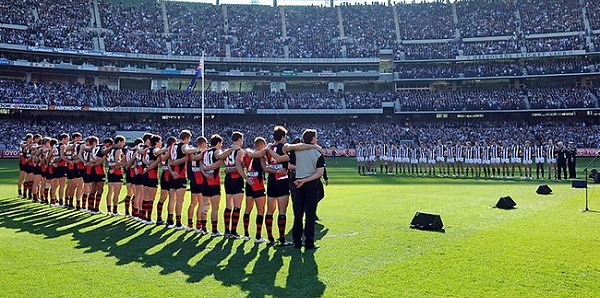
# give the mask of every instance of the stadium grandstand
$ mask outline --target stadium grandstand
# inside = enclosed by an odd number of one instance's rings
[[[597,137],[588,135],[598,124],[600,86],[600,1],[534,0],[530,1],[478,0],[415,2],[378,1],[359,4],[343,1],[301,1],[312,5],[297,6],[297,1],[204,1],[200,2],[153,1],[70,0],[66,6],[49,0],[0,1],[3,13],[0,17],[0,108],[4,136],[2,148],[12,148],[29,127],[43,127],[50,133],[75,129],[104,132],[109,135],[117,131],[150,130],[171,133],[182,127],[198,125],[203,103],[208,129],[232,130],[245,128],[250,135],[261,132],[274,122],[287,123],[298,134],[308,118],[317,129],[326,132],[320,141],[329,146],[351,148],[368,139],[417,140],[424,137],[420,132],[429,131],[427,138],[437,139],[456,132],[466,139],[472,134],[495,135],[499,126],[508,132],[517,128],[523,135],[571,132],[568,139],[586,147],[599,147]],[[185,91],[204,52],[205,93],[199,83]]]

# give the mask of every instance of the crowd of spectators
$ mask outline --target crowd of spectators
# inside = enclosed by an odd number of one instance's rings
[[[9,24],[29,26],[33,25],[35,20],[33,15],[32,8],[35,7],[36,0],[22,0],[18,1],[4,0],[0,0],[0,10],[3,14],[0,14],[0,23],[5,24]]]
[[[0,42],[5,43],[78,49],[101,49],[103,43],[106,51],[170,55],[200,55],[203,51],[208,56],[225,57],[228,53],[232,57],[259,58],[286,58],[286,53],[292,58],[365,58],[378,57],[381,49],[394,49],[397,58],[415,59],[451,59],[460,54],[470,55],[520,53],[523,45],[530,52],[586,49],[585,37],[581,36],[526,40],[524,36],[532,34],[564,32],[584,32],[584,26],[581,2],[569,0],[536,0],[515,2],[508,0],[461,0],[456,2],[457,24],[453,16],[453,4],[443,1],[424,3],[398,3],[392,7],[381,4],[344,4],[338,7],[298,6],[277,7],[256,5],[228,5],[224,7],[205,3],[194,3],[143,1],[136,4],[99,0],[99,24],[92,14],[94,7],[90,0],[70,0],[59,2],[48,0],[26,0],[14,2],[0,0],[0,23],[26,25],[27,29],[14,29],[0,28]],[[592,29],[600,29],[600,0],[586,0],[585,5]],[[507,36],[507,40],[493,41],[462,41],[465,37]],[[399,32],[396,32],[394,10],[398,12]],[[410,40],[435,40],[428,43],[414,43]],[[96,46],[93,41],[97,37],[101,38]],[[162,8],[163,4],[166,8],[166,20]],[[460,37],[455,35],[457,28],[461,33]]]
[[[343,57],[341,44],[345,41],[340,35],[338,16],[335,8],[327,8],[312,6],[285,7],[287,35],[288,39],[286,42],[289,46],[290,51],[289,56],[292,58],[334,58]]]
[[[513,120],[497,121],[459,121],[455,120],[435,121],[410,121],[402,122],[392,119],[349,121],[314,121],[309,124],[297,122],[274,122],[260,119],[255,121],[229,121],[218,120],[205,122],[205,136],[217,133],[224,137],[224,147],[232,145],[229,137],[234,130],[244,133],[245,147],[252,147],[253,138],[260,136],[271,142],[273,126],[283,124],[288,130],[288,142],[301,135],[302,131],[307,128],[317,129],[320,145],[326,148],[349,149],[355,148],[357,143],[389,142],[397,144],[407,141],[432,143],[438,140],[456,142],[477,141],[481,142],[504,141],[510,144],[515,140],[522,143],[526,140],[544,142],[549,139],[566,142],[571,141],[581,148],[600,148],[600,124],[593,120],[559,120],[553,119],[522,121]],[[181,120],[139,121],[132,122],[112,123],[105,121],[81,120],[59,120],[47,118],[33,119],[15,119],[5,118],[0,120],[0,132],[4,135],[0,142],[0,149],[15,149],[26,133],[39,133],[46,136],[55,137],[64,132],[71,133],[76,131],[81,132],[84,136],[95,135],[102,139],[113,136],[119,130],[152,132],[164,137],[177,136],[181,129],[189,129],[195,137],[202,135],[200,121]]]
[[[542,52],[557,51],[580,50],[586,50],[586,41],[584,36],[580,35],[581,36],[577,36],[554,38],[550,38],[530,39],[526,40],[526,46],[528,52]]]
[[[401,111],[467,111],[490,110],[517,110],[526,108],[523,91],[512,89],[494,89],[492,90],[445,91],[402,91],[397,93]]]
[[[598,100],[591,95],[591,90],[587,88],[561,87],[557,87],[553,88],[532,88],[527,90],[527,96],[531,109],[548,109],[581,108],[594,108],[598,106]]]
[[[586,4],[587,16],[590,22],[591,29],[594,30],[600,29],[600,0],[586,0],[585,3]]]
[[[93,49],[93,33],[87,29],[92,25],[90,8],[88,0],[72,0],[64,1],[42,0],[37,0],[37,10],[40,20],[36,28],[41,29],[40,38],[45,46],[59,48],[82,49]]]
[[[175,55],[191,55],[200,56],[204,50],[206,56],[214,56],[225,57],[224,19],[220,7],[214,5],[198,3],[193,4],[171,1],[165,3],[167,11],[172,43],[172,53]]]
[[[463,0],[456,2],[456,6],[461,34],[462,38],[496,36],[510,36],[514,35],[519,25],[516,15],[514,2],[505,0]]]
[[[492,77],[515,76],[523,75],[522,68],[518,62],[512,61],[501,62],[495,61],[477,61],[479,62],[457,63],[423,64],[405,63],[399,63],[395,65],[395,72],[397,72],[400,78],[452,78],[475,77]]]
[[[396,63],[394,70],[400,79],[445,78],[491,77],[503,77],[533,75],[582,73],[594,72],[600,70],[600,62],[599,58],[580,56],[574,56],[569,58],[561,59],[525,60],[521,62],[516,60],[496,61],[473,61],[446,63]]]
[[[354,42],[347,45],[347,56],[353,58],[378,57],[380,49],[393,49],[397,38],[393,13],[392,9],[388,6],[380,4],[374,4],[370,5],[342,5],[341,9],[344,21],[344,30],[345,36]],[[377,18],[365,18],[364,15],[373,16],[377,16]]]
[[[522,23],[523,33],[527,35],[532,34],[563,32],[583,31],[584,29],[582,10],[580,5],[580,1],[566,0],[530,0],[528,1],[518,1],[517,6],[520,12]]]
[[[463,51],[463,55],[479,55],[502,54],[507,54],[520,53],[521,51],[520,41],[516,38],[512,37],[506,40],[491,41],[469,42],[465,42],[461,44],[461,48]]]
[[[98,106],[98,101],[97,92],[95,87],[89,85],[85,85],[77,83],[63,82],[32,82],[28,83],[24,81],[20,80],[0,79],[0,101],[7,103],[16,103],[39,104],[69,106]]]
[[[227,34],[231,45],[231,57],[238,57],[253,58],[260,57],[283,57],[284,53],[284,41],[282,34],[281,16],[277,7],[265,6],[227,5],[228,15],[228,30]]]
[[[161,8],[157,2],[143,2],[136,5],[131,4],[115,3],[109,0],[98,0],[101,23],[102,27],[108,30],[104,37],[106,51],[134,53],[159,54],[168,54],[166,43],[164,28],[164,22]]]
[[[454,32],[455,27],[452,14],[451,4],[448,2],[439,2],[409,3],[398,3],[396,7],[398,14],[400,33],[402,40],[431,39],[450,39],[455,37]]]

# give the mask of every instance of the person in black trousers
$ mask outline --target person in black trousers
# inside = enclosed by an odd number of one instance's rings
[[[569,142],[567,146],[567,162],[568,166],[569,178],[575,179],[576,177],[576,162],[577,150],[573,142]]]
[[[557,165],[557,179],[561,181],[561,171],[564,175],[564,178],[567,179],[567,150],[564,146],[562,142],[558,142],[557,145],[555,155],[556,153]]]
[[[321,187],[318,201],[316,202],[319,203],[323,198],[324,198],[325,194],[324,186],[325,185],[326,187],[329,183],[329,178],[327,172],[326,166],[324,166],[324,172],[322,177],[324,181],[324,184],[322,182]],[[316,210],[315,213],[315,219],[316,221],[320,221],[321,220],[316,213]],[[318,204],[317,203],[317,208],[318,206]]]

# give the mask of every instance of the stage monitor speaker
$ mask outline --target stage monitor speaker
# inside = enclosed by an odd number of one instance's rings
[[[573,180],[572,183],[572,188],[587,188],[587,181],[585,180]]]
[[[509,196],[505,196],[507,197],[501,197],[498,202],[497,201],[496,207],[502,209],[512,209],[516,206],[516,202]]]
[[[543,195],[547,195],[551,193],[553,193],[552,192],[551,188],[547,185],[540,185],[535,193]]]
[[[440,215],[431,214],[425,213],[417,212],[411,222],[410,227],[413,228],[424,230],[438,231],[443,230],[443,223],[441,219]]]

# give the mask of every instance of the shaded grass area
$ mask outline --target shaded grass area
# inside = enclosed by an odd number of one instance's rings
[[[291,248],[272,248],[236,240],[216,239],[161,227],[150,227],[122,218],[89,215],[30,203],[14,197],[15,185],[1,183],[0,191],[0,283],[12,286],[0,288],[0,296],[65,296],[69,297],[110,295],[115,297],[136,296],[148,297],[189,295],[200,296],[267,297],[354,297],[377,296],[412,297],[426,295],[468,297],[495,296],[537,296],[594,297],[600,290],[600,262],[598,256],[600,213],[593,212],[581,213],[584,206],[584,190],[571,188],[569,183],[548,182],[555,194],[547,196],[535,195],[539,181],[499,181],[357,176],[352,160],[327,160],[332,183],[326,189],[327,196],[319,206],[319,215],[324,220],[317,227],[317,239],[322,248],[315,252],[298,251]],[[441,214],[447,233],[434,233],[410,229],[408,225],[416,210]],[[517,209],[508,211],[491,208],[500,196],[510,195],[518,204]],[[0,181],[13,181],[17,172],[0,161]],[[590,187],[590,209],[600,209],[599,195],[595,186]]]

